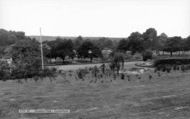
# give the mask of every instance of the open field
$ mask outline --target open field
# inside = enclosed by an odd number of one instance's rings
[[[68,72],[66,76],[60,75],[52,82],[48,79],[40,80],[36,82],[33,80],[21,83],[17,83],[16,81],[8,81],[4,82],[0,81],[0,119],[21,119],[19,118],[28,119],[190,119],[190,112],[190,72],[173,71],[170,73],[161,73],[161,76],[160,76],[152,71],[145,73],[141,75],[141,79],[138,79],[137,76],[130,76],[130,82],[126,79],[122,80],[118,77],[114,80],[110,77],[105,78],[103,83],[100,81],[89,83],[91,80],[90,78],[86,77],[84,81],[80,80],[76,80],[72,73],[73,72]],[[48,114],[19,114],[18,111],[20,109],[70,109],[70,113]],[[150,80],[150,73],[152,77]]]

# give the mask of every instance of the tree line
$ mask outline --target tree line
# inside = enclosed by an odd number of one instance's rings
[[[92,62],[93,58],[102,57],[102,53],[101,51],[105,48],[113,49],[116,47],[115,42],[108,38],[103,38],[105,37],[98,39],[100,40],[95,40],[85,39],[82,37],[80,36],[75,39],[74,40],[61,38],[62,37],[57,37],[56,40],[52,41],[47,41],[43,42],[44,46],[49,46],[49,50],[47,47],[44,47],[45,55],[48,58],[54,58],[56,59],[58,57],[62,59],[64,61],[66,56],[67,56],[72,59],[75,57],[86,59],[84,58],[90,58]]]
[[[157,35],[157,31],[153,28],[149,28],[143,33],[135,32],[131,33],[129,37],[125,39],[120,40],[118,44],[117,50],[120,51],[131,51],[132,53],[133,54],[137,52],[139,52],[141,53],[147,50],[156,51],[158,55],[160,51],[165,52],[169,52],[172,57],[173,53],[173,52],[177,52],[180,51],[185,52],[190,50],[190,36],[186,38],[183,38],[179,36],[168,37],[165,33],[161,33],[160,35]]]
[[[90,58],[91,60],[96,57],[102,57],[102,53],[101,51],[106,48],[110,49],[114,52],[122,52],[131,51],[132,54],[135,54],[137,52],[143,53],[143,52],[148,50],[153,51],[153,50],[157,52],[159,55],[160,51],[165,52],[169,52],[172,57],[174,51],[175,52],[185,52],[190,50],[190,36],[186,38],[183,38],[179,36],[168,37],[165,33],[160,33],[162,34],[158,35],[156,29],[152,28],[148,28],[144,33],[134,32],[133,32],[126,38],[124,38],[120,40],[115,40],[115,41],[109,38],[104,37],[100,38],[97,40],[86,39],[81,36],[78,37],[73,40],[69,39],[65,39],[57,36],[56,40],[52,41],[47,41],[43,42],[44,53],[47,58],[55,58],[59,57],[64,61],[66,56],[70,57],[72,60],[74,57],[83,58]],[[13,44],[15,44],[20,41],[28,39],[32,39],[28,37],[26,37],[24,32],[9,31],[3,30],[5,29],[0,29],[0,54],[3,55],[7,52],[5,52],[8,46],[9,47]]]
[[[96,57],[102,57],[102,52],[101,52],[104,48],[108,48],[112,50],[114,52],[122,52],[131,51],[132,55],[136,53],[137,52],[142,53],[146,51],[155,51],[159,55],[161,50],[164,54],[164,52],[169,52],[172,57],[174,51],[175,52],[180,51],[185,52],[190,50],[190,36],[186,38],[183,38],[179,36],[168,37],[165,33],[160,33],[162,34],[158,35],[156,29],[152,28],[148,28],[144,33],[134,32],[133,32],[126,38],[124,38],[118,41],[112,41],[111,39],[107,38],[100,38],[99,40],[95,40],[85,39],[84,38],[80,36],[73,40],[69,39],[64,39],[59,37],[54,41],[47,41],[43,43],[49,46],[50,46],[50,50],[45,49],[47,50],[46,55],[48,58],[55,58],[60,57],[64,61],[66,56],[68,56],[73,59],[74,57],[83,58],[90,58],[91,60]]]

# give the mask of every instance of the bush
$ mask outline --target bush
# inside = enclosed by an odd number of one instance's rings
[[[110,64],[110,69],[113,71],[115,71],[115,68],[116,70],[119,75],[119,70],[124,68],[124,63],[125,61],[124,54],[119,52],[115,52],[117,53],[113,53],[115,54],[113,55],[112,60]]]
[[[139,53],[135,53],[132,57],[133,60],[142,60],[142,55]]]
[[[156,67],[158,67],[160,65],[186,65],[190,64],[190,58],[170,58],[166,59],[161,59],[155,60],[153,65]]]
[[[167,73],[170,73],[171,69],[170,65],[169,67],[166,67],[166,69]]]
[[[173,67],[174,72],[176,69],[177,71],[177,66],[175,64]]]
[[[39,71],[39,72],[37,76],[42,77],[55,77],[56,71],[55,69],[46,69]]]
[[[20,79],[24,79],[36,77],[55,77],[56,70],[54,69],[48,69],[40,70],[42,69],[36,70],[26,70],[20,67],[18,67],[10,66],[7,62],[3,61],[4,62],[0,61],[0,80]]]
[[[142,57],[143,57],[143,61],[147,61],[148,59],[152,59],[152,55],[153,55],[152,51],[146,50],[148,51],[143,52]]]
[[[11,68],[7,62],[5,61],[0,61],[0,80],[4,80],[12,78],[11,77]]]
[[[40,50],[39,43],[36,41],[28,39],[24,39],[26,40],[19,41],[14,44],[10,52],[12,60],[12,63],[9,65],[6,61],[4,62],[0,62],[0,78],[4,80],[15,79],[27,79],[27,78],[53,76],[55,72],[55,71],[48,69],[42,70],[41,67],[41,63]]]
[[[78,69],[77,71],[77,75],[79,79],[83,79],[84,81],[84,77],[89,73],[88,69]]]

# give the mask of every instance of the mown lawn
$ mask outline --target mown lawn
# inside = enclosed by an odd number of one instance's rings
[[[84,81],[80,80],[76,80],[74,75],[70,72],[65,76],[59,75],[55,80],[51,81],[47,78],[36,82],[33,80],[28,80],[26,83],[23,79],[23,83],[19,83],[15,81],[5,81],[7,82],[0,81],[0,119],[18,119],[22,118],[29,119],[190,119],[190,72],[173,71],[170,73],[161,73],[161,76],[151,71],[139,76],[130,76],[130,81],[128,81],[126,77],[122,81],[119,76],[115,81],[112,77],[104,77],[104,81],[102,83],[102,79],[95,82],[92,78],[87,76]],[[70,113],[64,114],[65,113],[53,114],[22,114],[18,113],[18,109],[70,109]],[[152,78],[149,78],[151,74]]]

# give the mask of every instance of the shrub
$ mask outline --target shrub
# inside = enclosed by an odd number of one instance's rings
[[[153,55],[152,51],[146,50],[148,51],[145,51],[142,53],[143,61],[145,61],[149,59],[152,59],[152,55]]]
[[[166,68],[167,73],[170,73],[171,69],[172,68],[167,67],[169,68]]]
[[[41,78],[44,77],[55,77],[56,70],[52,69],[36,70],[27,70],[20,68],[22,67],[17,67],[11,66],[6,62],[4,62],[0,61],[0,80],[20,79],[24,79],[31,78],[36,79],[35,77]]]
[[[178,66],[177,65],[176,70],[180,70],[180,67]]]
[[[190,65],[187,65],[186,69],[187,67],[187,70],[190,70]]]
[[[87,73],[90,73],[86,70],[88,69],[80,69],[77,71],[77,75],[79,79],[84,79],[84,77],[85,77]]]
[[[122,72],[121,77],[121,79],[124,80],[125,78],[125,76]]]
[[[96,77],[97,77],[97,75],[99,72],[99,70],[97,66],[94,66],[91,71],[93,76]]]
[[[165,72],[166,71],[166,67],[164,65],[162,68],[162,72]]]
[[[177,70],[177,66],[175,64],[173,67],[173,70]]]
[[[14,44],[10,52],[12,60],[12,62],[10,65],[5,62],[0,62],[0,78],[8,80],[9,79],[24,79],[36,77],[45,77],[54,76],[55,72],[55,70],[46,69],[44,70],[41,69],[41,64],[40,49],[39,44],[37,41],[28,39],[24,39],[26,40],[19,41]]]
[[[160,65],[185,65],[190,64],[190,58],[168,58],[166,59],[158,59],[154,61],[154,66],[156,67]]]
[[[136,53],[132,56],[133,60],[142,60],[142,55],[140,53]]]
[[[47,69],[47,68],[38,72],[40,73],[36,76],[45,77],[55,77],[56,71],[57,70],[51,69]]]
[[[181,71],[184,72],[185,70],[185,66],[183,64],[181,67]]]
[[[4,61],[0,61],[0,80],[6,80],[11,78],[11,68],[8,63]]]
[[[117,52],[116,52],[113,57],[110,65],[110,69],[113,71],[115,71],[115,68],[117,72],[119,75],[119,71],[122,67],[123,70],[124,66],[124,61],[125,63],[124,59],[125,61],[124,54],[123,53]]]

